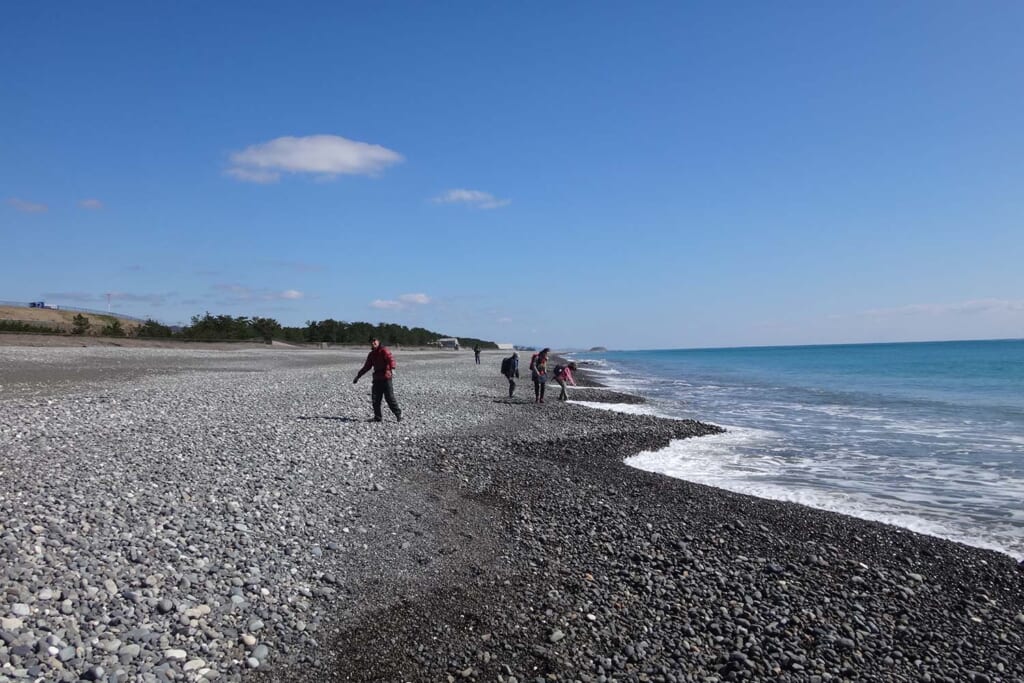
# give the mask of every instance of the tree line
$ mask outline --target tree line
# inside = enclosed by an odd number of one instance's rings
[[[435,345],[440,338],[451,336],[418,327],[409,328],[405,326],[389,323],[348,322],[331,319],[307,322],[304,327],[283,326],[273,318],[207,314],[192,316],[190,325],[176,329],[151,319],[134,328],[126,327],[116,318],[104,316],[104,325],[95,324],[87,317],[79,313],[72,320],[70,334],[77,335],[96,334],[100,336],[174,339],[193,341],[247,341],[262,340],[268,343],[277,340],[293,343],[325,343],[345,345],[364,345],[372,337],[378,338],[386,345],[427,346]],[[66,328],[28,322],[0,320],[0,332],[67,334]],[[469,337],[459,337],[461,347],[468,348],[478,345],[482,348],[498,348],[495,342]]]
[[[273,318],[221,315],[213,315],[208,312],[203,315],[196,315],[191,318],[191,324],[178,330],[149,319],[136,330],[137,337],[180,339],[195,341],[243,341],[262,340],[268,343],[274,340],[296,343],[366,344],[371,336],[378,338],[386,345],[427,346],[436,344],[439,338],[449,336],[418,327],[411,328],[391,323],[348,322],[329,319],[318,321],[307,321],[304,327],[283,326]],[[495,342],[468,337],[460,337],[460,344],[465,347],[497,348]]]

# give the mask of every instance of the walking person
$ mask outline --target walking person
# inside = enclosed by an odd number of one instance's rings
[[[387,403],[389,408],[400,423],[402,412],[395,398],[392,383],[393,372],[397,366],[390,351],[375,337],[370,338],[371,349],[363,366],[354,379],[353,384],[358,383],[360,377],[372,368],[372,403],[374,415],[371,421],[382,422],[382,397]]]
[[[550,348],[544,348],[539,353],[532,355],[530,364],[531,376],[534,386],[536,403],[543,403],[547,379],[547,364]]]
[[[478,366],[481,362],[481,349],[479,345],[480,344],[476,344],[473,349],[475,357],[475,362]]]
[[[516,385],[516,379],[520,378],[519,369],[519,356],[517,351],[514,351],[512,355],[502,361],[501,369],[502,373],[508,381],[508,395],[511,400],[513,396]]]
[[[557,400],[561,401],[568,401],[568,395],[566,389],[567,384],[577,386],[572,373],[577,367],[576,362],[570,362],[566,365],[556,365],[553,371],[553,376],[555,380],[559,385],[561,390]]]

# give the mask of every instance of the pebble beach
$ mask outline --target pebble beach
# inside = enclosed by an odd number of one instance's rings
[[[555,400],[557,385],[542,406],[534,403],[526,371],[513,400],[498,370],[501,352],[485,352],[480,366],[469,353],[396,349],[395,391],[405,419],[370,423],[369,378],[351,385],[367,350],[116,346],[52,347],[0,345],[0,681],[593,681],[1024,681],[1024,569],[1006,555],[799,505],[754,498],[634,469],[622,463],[630,455],[720,431],[714,424],[598,410]],[[594,385],[584,371],[570,399],[619,403],[643,400]]]

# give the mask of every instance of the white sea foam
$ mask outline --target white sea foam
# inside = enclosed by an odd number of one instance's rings
[[[570,400],[569,403],[580,405],[590,408],[624,413],[628,414],[649,415],[658,415],[657,411],[649,405],[645,404],[612,403]]]
[[[618,370],[613,368],[603,367],[598,367],[584,366],[582,369],[589,373],[592,373],[598,375],[621,375],[622,373]]]
[[[959,514],[957,505],[942,518],[937,514],[929,514],[940,490],[964,496],[964,488],[947,488],[950,482],[960,479],[963,486],[972,491],[991,487],[987,493],[1003,500],[1010,520],[1018,518],[1014,502],[1024,492],[1019,481],[1009,487],[993,472],[979,472],[937,461],[922,462],[920,470],[913,473],[914,489],[896,487],[889,490],[869,491],[870,477],[862,473],[851,473],[850,462],[872,462],[874,468],[885,461],[874,455],[849,449],[830,461],[789,455],[781,444],[782,435],[767,430],[731,427],[723,434],[673,441],[665,450],[641,452],[625,461],[631,466],[702,484],[759,497],[798,503],[821,509],[896,525],[915,531],[1006,553],[1024,559],[1024,540],[1019,529],[1006,524],[1002,530],[989,528],[980,535],[968,513]],[[756,447],[757,455],[746,453]],[[814,485],[803,484],[809,478]]]

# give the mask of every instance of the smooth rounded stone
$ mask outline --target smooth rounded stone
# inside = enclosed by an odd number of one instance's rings
[[[185,650],[178,648],[172,648],[164,651],[163,654],[165,659],[175,661],[183,661],[187,659],[187,653]]]
[[[256,644],[257,640],[254,636],[248,633],[244,633],[241,637],[242,642],[247,646],[251,647]]]
[[[28,604],[22,603],[14,603],[11,607],[10,612],[16,617],[23,617],[30,616],[31,610]]]
[[[248,622],[247,627],[249,631],[254,633],[259,631],[264,628],[264,623],[261,619],[255,618]]]
[[[549,635],[548,640],[552,643],[557,643],[563,639],[564,639],[565,635],[560,629],[554,629]]]
[[[119,649],[117,654],[121,657],[136,658],[141,652],[141,646],[136,643],[130,643],[125,645]]]
[[[76,648],[71,646],[67,646],[59,650],[57,654],[58,659],[63,662],[67,662],[75,658],[76,654]]]
[[[20,631],[23,627],[23,618],[6,617],[1,619],[0,620],[0,627],[5,631]]]
[[[261,643],[252,648],[251,656],[261,661],[265,661],[269,654],[269,647],[265,644]]]
[[[164,598],[159,601],[157,607],[157,611],[162,614],[166,614],[174,610],[174,604],[171,600]]]
[[[117,652],[122,646],[122,642],[117,639],[112,639],[110,640],[101,640],[97,645],[98,648],[109,653]]]
[[[82,679],[89,681],[100,681],[104,678],[105,670],[102,666],[95,666],[87,669],[82,675]]]
[[[254,657],[248,657],[246,660],[247,665],[251,668],[258,668],[260,665],[260,661]]]
[[[55,591],[48,588],[44,588],[38,592],[36,596],[37,600],[44,601],[48,601],[60,598],[60,591]]]
[[[1024,613],[1020,613],[1016,615],[1015,620],[1016,624],[1024,625]]]
[[[206,668],[206,661],[200,658],[195,658],[197,659],[190,660],[183,665],[183,671],[188,672],[196,670]]]

